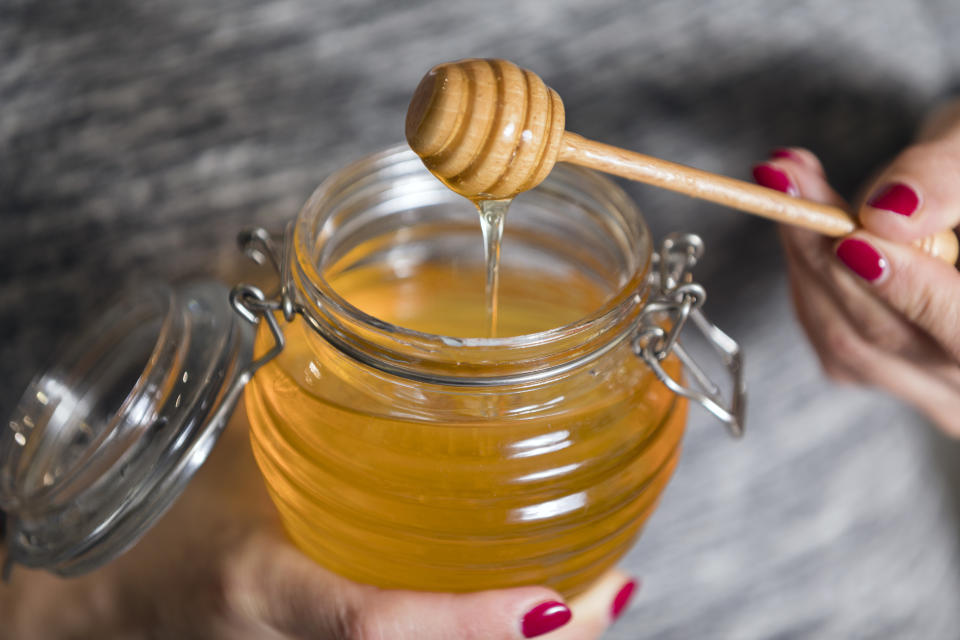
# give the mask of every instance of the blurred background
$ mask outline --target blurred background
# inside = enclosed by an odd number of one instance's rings
[[[7,416],[33,373],[55,355],[58,344],[123,288],[145,280],[211,277],[230,283],[254,276],[234,244],[237,231],[252,224],[281,229],[325,176],[364,155],[401,141],[406,104],[421,75],[435,63],[465,57],[506,57],[536,72],[564,98],[568,129],[598,140],[743,179],[773,146],[804,145],[820,155],[834,184],[847,195],[910,140],[921,117],[937,100],[960,90],[960,10],[955,0],[796,0],[783,4],[760,0],[594,0],[376,1],[254,0],[80,1],[4,0],[0,9],[0,412]],[[693,407],[683,460],[645,534],[624,563],[645,585],[636,603],[607,638],[956,638],[960,632],[960,451],[907,408],[875,393],[835,385],[824,378],[792,314],[773,224],[648,187],[625,183],[658,238],[672,230],[696,231],[707,243],[707,256],[697,274],[708,290],[707,313],[746,349],[750,398],[747,437],[736,443],[705,412]]]

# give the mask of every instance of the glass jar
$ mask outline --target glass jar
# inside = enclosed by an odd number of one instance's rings
[[[398,147],[363,160],[331,177],[312,196],[298,216],[289,257],[292,288],[302,314],[284,328],[285,349],[256,375],[244,393],[254,453],[290,538],[317,562],[353,580],[387,587],[456,592],[544,583],[569,596],[580,592],[624,554],[651,513],[676,464],[685,423],[686,401],[668,390],[634,352],[631,338],[649,297],[652,250],[648,229],[633,203],[610,181],[584,169],[558,165],[540,188],[516,198],[507,215],[501,263],[500,323],[509,325],[508,337],[478,338],[484,328],[483,284],[484,260],[476,209],[430,175],[411,151]],[[264,326],[256,347],[264,353],[274,340]],[[676,379],[679,362],[672,356],[662,366]],[[452,326],[467,335],[439,335]]]
[[[655,254],[642,216],[614,183],[588,170],[558,165],[540,187],[517,198],[508,213],[503,244],[498,337],[486,337],[482,242],[476,211],[432,177],[412,152],[398,146],[342,169],[319,187],[284,235],[281,251],[263,229],[240,234],[248,255],[272,262],[280,277],[279,292],[271,298],[247,284],[228,290],[212,282],[145,289],[124,297],[63,353],[62,361],[34,380],[0,436],[0,507],[9,517],[4,576],[16,563],[70,576],[94,569],[131,547],[174,501],[209,453],[243,392],[254,453],[291,540],[319,563],[354,580],[387,587],[459,591],[542,583],[575,595],[624,554],[651,513],[677,462],[687,409],[685,398],[695,399],[739,434],[744,394],[739,348],[699,313],[706,295],[689,275],[702,249],[696,236],[670,236]],[[733,379],[730,405],[676,339],[689,320],[713,344]]]

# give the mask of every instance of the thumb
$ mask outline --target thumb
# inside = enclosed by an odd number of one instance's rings
[[[229,570],[226,589],[229,608],[250,622],[292,638],[336,640],[518,640],[540,636],[565,626],[573,616],[560,595],[545,587],[524,587],[459,594],[388,590],[356,583],[324,569],[284,541],[268,536],[251,542]]]
[[[960,135],[945,135],[939,138],[908,147],[882,172],[866,191],[869,195],[859,211],[859,219],[864,228],[877,236],[905,244],[946,229],[954,229],[960,222]]]
[[[543,640],[581,640],[600,637],[606,629],[611,624],[628,610],[631,601],[641,584],[617,568],[608,572],[592,585],[588,591],[574,598],[570,605],[573,610],[573,621],[559,630],[546,636]]]
[[[960,273],[952,266],[938,259],[921,254],[911,247],[880,238],[865,231],[858,231],[835,244],[835,252],[838,259],[873,289],[877,296],[915,325],[926,332],[956,361],[960,361],[960,335],[956,330],[957,319],[960,315]]]
[[[539,637],[565,627],[573,617],[571,611],[557,593],[543,587],[519,587],[510,589],[483,591],[463,594],[381,590],[370,591],[358,602],[353,603],[349,640],[509,640]],[[587,640],[595,636],[578,636],[578,640]]]

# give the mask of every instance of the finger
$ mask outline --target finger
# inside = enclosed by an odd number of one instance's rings
[[[810,278],[794,277],[795,289],[803,288],[803,284],[820,282],[831,289],[831,298],[836,306],[843,309],[846,316],[864,339],[882,350],[900,355],[921,366],[936,366],[939,374],[944,374],[949,381],[957,378],[957,371],[944,371],[942,351],[932,343],[927,335],[903,319],[899,311],[895,311],[871,293],[866,295],[861,285],[833,257],[833,240],[805,230],[781,227],[781,235],[788,259],[794,258],[808,264]],[[807,152],[802,156],[783,158],[773,164],[785,171],[796,186],[798,192],[807,198],[843,207],[843,200],[826,182],[818,171],[810,168],[811,153]],[[803,313],[804,304],[797,304],[798,313]]]
[[[885,389],[906,402],[921,409],[934,422],[950,434],[959,435],[960,397],[956,384],[938,373],[938,367],[927,367],[882,350],[863,336],[861,331],[868,323],[854,323],[844,305],[850,299],[822,285],[822,277],[811,271],[807,263],[792,259],[788,261],[798,314],[827,374],[835,379],[859,381]]]
[[[357,619],[350,640],[445,640],[453,638],[468,640],[512,640],[548,636],[553,631],[567,626],[573,615],[557,593],[542,587],[520,587],[518,588],[459,594],[403,591],[380,591],[359,603],[364,612]],[[594,636],[582,636],[587,640]]]
[[[920,367],[931,368],[933,373],[942,374],[960,383],[960,372],[948,370],[946,365],[956,370],[955,363],[929,335],[872,292],[864,288],[858,278],[836,259],[833,253],[834,240],[813,234],[804,230],[784,229],[782,233],[784,245],[788,258],[788,268],[799,314],[806,328],[810,324],[803,315],[813,305],[801,295],[808,294],[813,287],[823,289],[829,297],[830,303],[842,311],[847,320],[865,342],[877,349],[900,357]],[[792,262],[799,262],[802,266],[794,266]]]
[[[936,423],[949,432],[958,435],[958,380],[960,376],[955,361],[945,360],[923,337],[919,336],[876,297],[858,295],[856,281],[836,273],[836,262],[830,259],[830,240],[806,230],[781,226],[781,235],[785,249],[792,294],[799,319],[816,351],[827,374],[837,380],[865,382],[885,388],[904,400],[920,408]],[[802,197],[846,208],[844,201],[825,181],[819,163],[813,166],[809,151],[791,149],[795,154],[779,154],[767,164],[783,172],[789,186],[781,190],[794,192]],[[891,355],[876,347],[878,343],[897,353]],[[953,270],[936,260],[940,272]],[[902,357],[907,349],[911,352],[906,360]]]
[[[946,138],[918,144],[907,148],[884,170],[867,191],[868,196],[858,212],[862,226],[877,236],[901,243],[908,243],[946,229],[952,229],[960,223],[960,138]]]
[[[251,542],[250,548],[230,571],[228,599],[232,608],[274,630],[294,638],[318,638],[336,640],[446,640],[450,638],[469,640],[515,640],[542,636],[567,624],[572,614],[557,592],[541,587],[528,587],[460,594],[386,590],[355,583],[322,568],[284,541],[262,538]]]
[[[817,236],[811,232],[781,226],[781,233],[787,258],[787,269],[793,303],[799,320],[820,361],[825,374],[836,381],[867,383],[862,372],[854,366],[854,361],[840,357],[842,352],[855,349],[858,356],[863,350],[861,342],[823,281],[819,272],[802,256],[803,252],[799,245],[808,239],[802,235]]]
[[[267,631],[283,634],[286,638],[326,637],[336,640],[346,639],[353,617],[353,604],[363,596],[364,588],[319,567],[283,540],[271,535],[258,535],[250,538],[225,568],[223,591],[227,612],[252,626],[261,626]]]
[[[510,616],[499,625],[480,626],[476,612],[490,611],[480,618],[488,623],[490,616],[501,610],[505,597],[514,598],[514,618],[519,610],[523,615],[520,629],[522,638],[541,637],[545,640],[591,640],[599,637],[614,620],[625,612],[640,584],[621,571],[614,569],[605,574],[585,592],[573,600],[569,607],[572,617],[538,621],[529,614],[543,608],[546,603],[555,610],[559,595],[536,587],[458,595],[444,594],[411,594],[407,592],[393,592],[389,597],[397,599],[396,604],[404,609],[411,604],[408,598],[412,595],[418,600],[417,607],[441,608],[456,619],[455,623],[437,626],[434,621],[429,629],[417,629],[410,638],[513,638],[513,635],[496,635],[502,630],[511,631]],[[468,628],[454,626],[474,617],[473,627]],[[392,621],[400,617],[387,608],[384,615]],[[390,633],[383,637],[398,637],[393,628],[389,628]],[[544,601],[545,593],[552,593],[553,600]],[[553,626],[565,619],[570,621],[565,624]],[[521,603],[525,601],[534,605],[529,608]],[[425,599],[436,600],[428,603]]]
[[[835,253],[843,264],[860,278],[861,282],[869,285],[874,293],[907,319],[930,335],[956,362],[960,362],[960,332],[956,331],[960,310],[960,275],[954,267],[919,253],[910,248],[875,237],[864,231],[859,231],[837,243]]]
[[[822,166],[814,154],[806,149],[792,148],[776,151],[771,159],[754,167],[753,174],[755,181],[760,185],[814,201],[835,206],[849,210],[848,203],[829,185],[824,176]]]
[[[837,312],[838,306],[827,291],[820,275],[828,264],[830,253],[830,239],[807,229],[780,224],[779,231],[786,258],[787,272],[793,306],[800,322],[821,363],[824,372],[832,379],[843,382],[864,382],[863,375],[848,364],[837,358],[827,343],[822,328],[843,320],[842,315]],[[808,149],[792,147],[774,150],[769,161],[754,168],[754,178],[761,185],[776,188],[775,183],[787,183],[789,187],[779,189],[815,201],[847,209],[847,202],[827,183],[820,160]],[[783,180],[767,180],[768,174],[761,167],[767,167],[781,173]]]
[[[797,277],[795,268],[793,272],[794,290],[806,290],[808,285],[826,287],[832,305],[842,310],[852,326],[856,327],[864,341],[883,351],[895,353],[918,362],[926,362],[939,353],[928,340],[872,294],[866,293],[858,283],[838,265],[833,256],[833,240],[807,230],[782,227],[781,234],[788,257],[801,261],[808,266],[807,277]],[[845,203],[841,196],[832,189],[820,173],[810,166],[810,161],[792,157],[779,159],[771,164],[784,171],[795,186],[798,193],[809,199],[844,208]],[[809,319],[804,317],[806,304],[799,300],[796,305],[802,321],[809,332]],[[837,365],[830,363],[831,372],[835,377],[844,376]],[[811,159],[812,155],[807,151],[804,157]]]
[[[812,153],[802,148],[778,151],[773,159],[754,168],[754,176],[759,184],[780,190],[791,195],[801,196],[814,201],[826,203],[849,211],[849,208],[841,197],[827,183],[822,172],[822,167]],[[950,238],[930,235],[924,238],[925,251],[931,255],[950,256],[949,261],[953,261],[956,256],[956,238]],[[900,185],[894,185],[892,193],[897,194],[907,188]],[[929,240],[934,240],[930,246],[925,245]]]
[[[639,589],[639,582],[619,570],[613,570],[606,573],[586,592],[575,598],[571,604],[573,618],[570,624],[546,636],[543,640],[582,640],[599,638],[609,625],[626,612]]]
[[[928,340],[918,339],[923,337],[881,301],[865,291],[851,276],[840,268],[833,256],[833,239],[803,229],[781,226],[781,237],[785,249],[794,302],[800,321],[820,355],[825,370],[833,379],[866,381],[865,373],[850,364],[830,355],[829,347],[817,333],[816,323],[824,320],[812,317],[825,306],[838,310],[864,343],[880,350],[910,356],[918,344],[929,347]],[[845,207],[844,201],[829,185],[818,171],[800,157],[780,158],[773,164],[784,171],[796,187],[797,192],[812,200]],[[845,345],[847,341],[840,335],[839,339]],[[806,152],[806,159],[814,156]],[[937,352],[934,347],[926,350]]]
[[[809,150],[801,147],[780,147],[770,151],[769,160],[776,160],[780,159],[795,162],[821,176],[825,176],[825,171],[818,157]]]
[[[781,227],[781,233],[787,259],[788,275],[798,317],[819,352],[827,357],[836,349],[822,343],[822,338],[816,335],[817,327],[826,326],[827,322],[810,317],[821,307],[829,305],[841,311],[848,324],[853,327],[863,342],[879,350],[896,356],[940,378],[960,394],[960,368],[955,360],[925,331],[911,322],[882,299],[864,288],[858,277],[833,256],[832,246],[834,241],[803,230]],[[848,362],[845,366],[834,357],[832,362],[824,363],[832,377],[845,380],[850,379],[868,382],[870,378],[858,372]]]

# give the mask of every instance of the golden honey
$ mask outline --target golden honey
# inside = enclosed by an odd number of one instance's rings
[[[447,388],[398,380],[359,364],[334,349],[300,319],[284,329],[289,341],[281,355],[257,373],[245,394],[255,455],[292,541],[320,564],[353,580],[388,587],[451,591],[463,591],[543,583],[571,596],[584,588],[627,551],[675,467],[685,418],[685,404],[664,388],[625,343],[592,365],[528,387],[474,390]],[[488,330],[483,272],[427,263],[402,276],[380,268],[356,269],[329,277],[330,284],[349,302],[373,317],[404,327],[445,336],[481,336]],[[499,292],[499,335],[531,334],[579,320],[601,306],[610,293],[584,277],[504,269]],[[258,349],[269,347],[269,334],[261,331]]]

